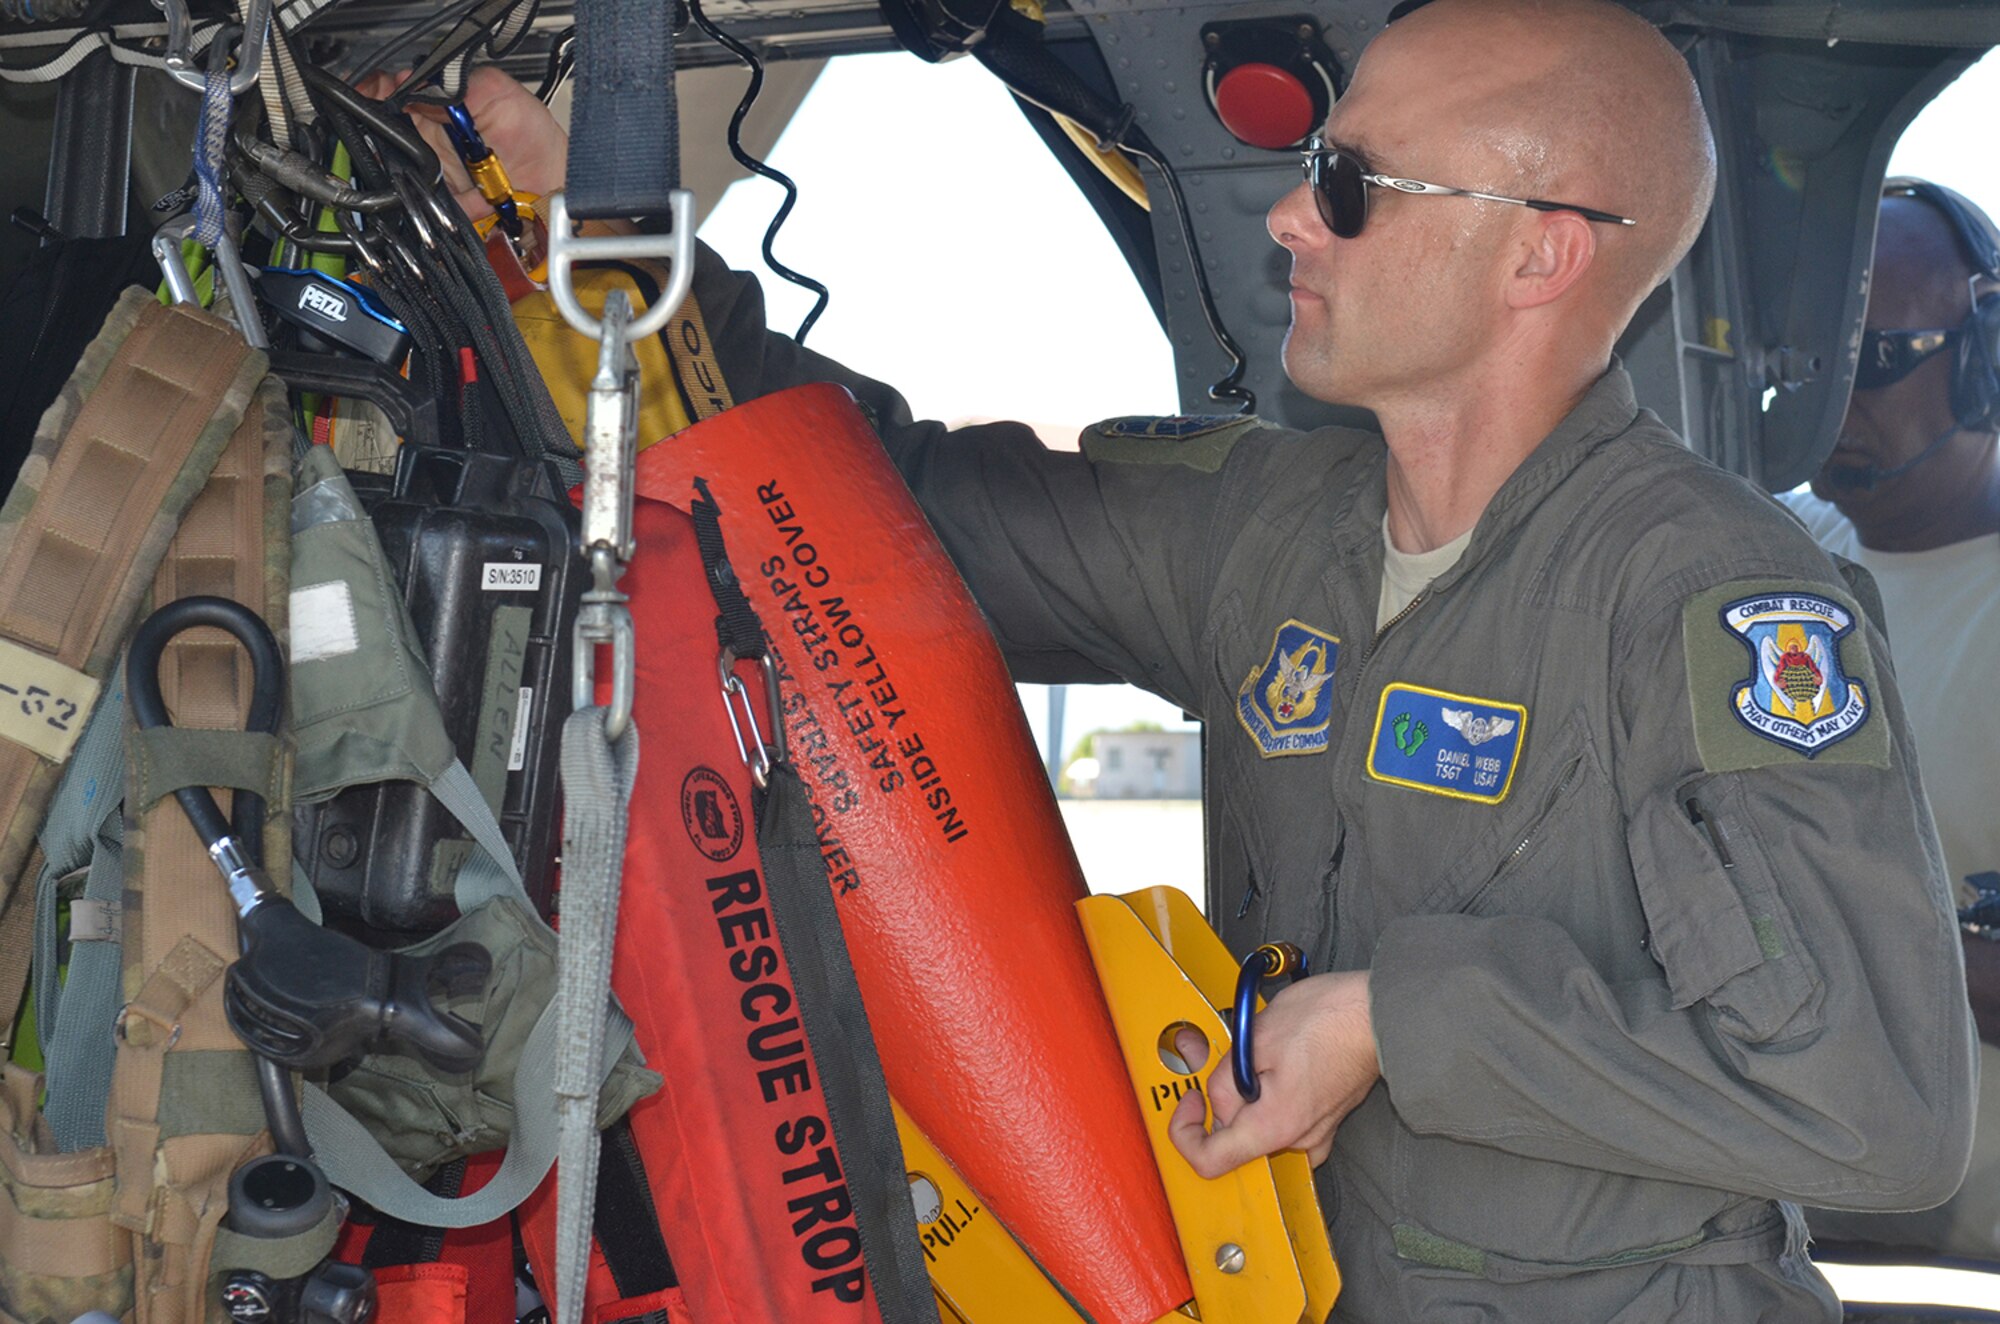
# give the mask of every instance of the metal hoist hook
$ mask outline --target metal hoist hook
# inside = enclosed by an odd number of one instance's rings
[[[573,637],[573,706],[583,708],[595,703],[597,645],[612,648],[612,699],[603,726],[606,741],[617,741],[629,726],[633,707],[634,635],[628,600],[616,585],[634,551],[632,528],[635,477],[639,374],[632,341],[657,334],[680,305],[693,281],[693,195],[686,190],[674,190],[670,199],[672,230],[668,235],[626,234],[583,237],[575,234],[563,192],[549,196],[548,289],[565,319],[576,331],[599,342],[599,361],[587,400],[581,544],[591,569],[591,585],[584,594]],[[668,283],[644,314],[635,319],[627,293],[615,289],[607,296],[602,320],[589,316],[577,298],[571,274],[575,261],[613,261],[663,257],[671,263]]]
[[[635,481],[638,366],[631,344],[631,305],[624,290],[613,290],[606,300],[599,342],[599,363],[589,391],[584,432],[585,445],[581,544],[592,574],[574,626],[573,707],[584,708],[596,703],[596,646],[611,646],[613,666],[611,704],[603,725],[606,741],[617,741],[629,725],[633,706],[634,636],[627,596],[616,586],[634,550],[632,523]]]

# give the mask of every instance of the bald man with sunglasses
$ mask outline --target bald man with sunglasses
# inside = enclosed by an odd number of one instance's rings
[[[1806,1258],[1796,1201],[1864,1209],[1925,1208],[1957,1188],[1969,1144],[1974,1040],[1944,873],[1866,577],[1851,581],[1767,495],[1701,461],[1635,399],[1611,348],[1636,309],[1694,242],[1714,188],[1713,145],[1686,63],[1632,13],[1594,0],[1435,0],[1377,35],[1268,227],[1292,259],[1287,374],[1313,396],[1372,408],[1381,429],[1292,432],[1249,419],[1119,419],[1086,430],[1079,454],[1045,450],[1026,426],[918,423],[898,395],[767,330],[758,287],[703,250],[694,289],[737,399],[808,381],[841,381],[865,404],[1024,681],[1130,680],[1206,720],[1210,917],[1238,953],[1271,939],[1298,943],[1316,973],[1278,992],[1255,1023],[1260,1099],[1245,1104],[1222,1063],[1174,1118],[1176,1145],[1203,1174],[1286,1148],[1311,1154],[1345,1281],[1338,1321],[1491,1320],[1538,1324],[1837,1320],[1839,1303]]]

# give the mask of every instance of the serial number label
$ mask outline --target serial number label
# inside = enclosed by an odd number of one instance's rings
[[[538,591],[541,585],[542,566],[538,563],[486,562],[483,567],[482,586],[483,591]]]

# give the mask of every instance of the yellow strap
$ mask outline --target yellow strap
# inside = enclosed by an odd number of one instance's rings
[[[683,399],[695,422],[699,422],[733,407],[735,403],[715,355],[704,320],[694,294],[690,291],[662,334],[666,337]]]

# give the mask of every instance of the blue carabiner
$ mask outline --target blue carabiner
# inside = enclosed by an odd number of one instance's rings
[[[454,103],[446,107],[447,118],[445,126],[455,148],[461,157],[469,163],[483,159],[490,153],[490,149],[484,142],[468,109],[461,103]]]
[[[1235,1085],[1245,1102],[1255,1102],[1260,1097],[1261,1087],[1255,1071],[1252,1038],[1253,1023],[1257,1002],[1264,980],[1289,974],[1294,983],[1308,974],[1306,957],[1299,947],[1289,942],[1272,942],[1259,947],[1243,960],[1236,987],[1231,1027],[1233,1037],[1232,1062]]]

